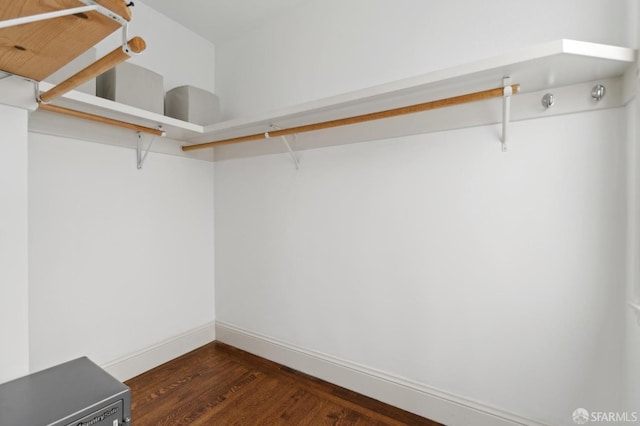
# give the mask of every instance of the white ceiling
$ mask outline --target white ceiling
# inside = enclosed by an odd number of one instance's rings
[[[309,0],[190,0],[186,1],[166,0],[144,0],[144,3],[214,43],[219,43],[249,30],[257,25],[262,21],[274,16],[286,9]]]

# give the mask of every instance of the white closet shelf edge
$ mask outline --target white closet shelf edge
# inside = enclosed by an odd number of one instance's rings
[[[186,122],[77,91],[71,91],[54,102],[58,105],[149,127],[161,126],[167,133],[167,139],[186,142],[185,144],[205,142],[269,131],[271,125],[287,128],[406,106],[501,86],[503,76],[511,75],[513,83],[520,84],[521,94],[531,94],[544,90],[594,82],[630,75],[631,66],[635,68],[637,53],[634,49],[588,42],[562,39],[523,49],[503,55],[445,69],[432,71],[421,75],[357,90],[342,94],[254,115],[250,117],[233,119],[206,126]],[[45,91],[54,86],[50,83],[40,82],[40,89]],[[38,131],[46,132],[45,119]],[[227,147],[215,148],[224,151]]]
[[[267,131],[270,124],[284,128],[410,105],[500,86],[505,75],[511,75],[514,83],[520,84],[522,93],[531,92],[620,76],[636,61],[636,49],[572,40],[562,39],[520,50],[516,52],[445,69],[433,71],[425,74],[350,92],[260,114],[250,117],[233,119],[206,126],[203,135],[195,135],[189,142],[198,143],[212,139],[224,138]]]
[[[74,108],[82,111],[105,116],[116,119],[155,128],[155,127],[162,126],[170,136],[177,133],[185,133],[202,134],[204,129],[203,126],[187,122],[160,114],[110,100],[75,90],[73,90],[63,95],[60,99],[52,103],[70,108]],[[46,91],[56,85],[46,82],[39,82],[40,91]]]

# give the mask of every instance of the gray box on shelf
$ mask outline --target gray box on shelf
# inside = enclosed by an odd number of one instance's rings
[[[184,121],[201,125],[209,125],[220,121],[220,109],[219,100],[216,95],[205,90],[190,86],[181,86],[170,90],[166,93],[165,100],[165,115]]]
[[[160,114],[164,114],[164,83],[163,76],[140,66],[125,62],[97,77],[97,95],[103,98],[149,111]]]
[[[96,48],[91,48],[45,79],[45,81],[54,84],[58,84],[70,77],[79,71],[90,65],[96,61],[97,57]],[[94,78],[76,88],[76,90],[95,96],[96,94],[96,79]]]

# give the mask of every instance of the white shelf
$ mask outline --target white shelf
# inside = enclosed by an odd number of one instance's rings
[[[513,83],[521,83],[521,93],[533,92],[544,89],[563,86],[622,75],[631,64],[635,63],[636,53],[634,49],[570,40],[559,40],[510,54],[433,72],[423,75],[344,94],[264,114],[248,119],[236,119],[207,126],[204,131],[207,137],[211,137],[255,133],[268,130],[269,124],[275,124],[284,128],[392,108],[500,86],[504,75],[513,76]]]
[[[53,102],[54,104],[128,122],[153,128],[160,126],[166,131],[169,138],[179,140],[184,140],[195,135],[203,134],[204,130],[203,126],[183,121],[170,117],[141,109],[102,98],[78,91],[72,91],[60,97],[60,99]],[[40,82],[40,90],[44,92],[55,86],[46,82]]]
[[[515,83],[522,85],[520,94],[514,98],[514,109],[518,108],[516,100],[539,91],[607,80],[615,84],[636,62],[636,53],[633,49],[571,40],[559,40],[505,55],[447,69],[431,72],[423,75],[261,114],[250,118],[239,118],[203,127],[75,91],[70,92],[53,103],[72,108],[151,127],[161,125],[170,138],[186,145],[269,131],[271,125],[286,128],[341,118],[394,108],[501,86],[503,76],[510,75]],[[440,127],[421,127],[412,122],[399,118],[384,120],[403,124],[397,129],[380,133],[380,125],[372,123],[341,128],[342,139],[351,142],[422,132],[494,122],[499,122],[499,114],[490,111],[478,120],[462,119],[456,123],[438,119],[428,121],[440,123]],[[286,149],[277,141],[258,141],[216,148],[216,159],[281,152]],[[305,149],[334,144],[330,142],[321,142],[317,134],[336,135],[335,130],[325,130],[299,136],[296,149]],[[599,107],[615,106],[625,96],[618,94],[616,99],[602,103]],[[483,107],[496,105],[499,100],[482,102]],[[46,90],[52,85],[41,83],[41,90]],[[38,132],[46,127],[40,120]],[[536,113],[541,108],[537,101]],[[455,107],[464,111],[465,106]],[[37,112],[36,116],[46,113]]]

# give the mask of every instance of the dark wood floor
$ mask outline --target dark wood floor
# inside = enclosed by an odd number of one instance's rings
[[[214,342],[126,382],[132,391],[132,424],[136,426],[153,425],[347,425],[439,425],[434,422],[345,389],[328,383],[221,343]]]

